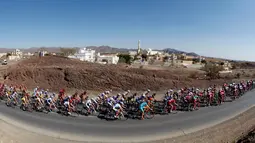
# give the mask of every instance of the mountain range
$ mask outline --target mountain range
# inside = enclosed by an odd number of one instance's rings
[[[136,49],[121,48],[117,48],[108,46],[88,46],[85,48],[95,50],[96,52],[105,53],[128,53],[130,51],[136,51]],[[21,49],[20,49],[21,51],[26,52],[30,52],[32,53],[37,52],[42,49],[47,51],[49,52],[53,52],[58,53],[60,52],[60,48],[80,48],[78,47],[31,47],[33,48]],[[171,54],[173,53],[178,54],[182,54],[184,53],[188,55],[195,56],[199,56],[198,54],[191,52],[187,52],[175,49],[169,48],[168,48],[161,50],[156,50],[158,51],[162,51]],[[14,48],[0,48],[0,53],[2,53],[11,52],[15,50]]]

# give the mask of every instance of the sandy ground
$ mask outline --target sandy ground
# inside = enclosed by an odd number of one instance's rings
[[[239,116],[222,123],[211,128],[202,130],[194,133],[188,134],[184,136],[174,138],[166,140],[149,142],[152,143],[188,143],[231,143],[237,141],[239,137],[247,133],[251,128],[255,126],[255,107],[254,107]],[[1,120],[0,121],[0,143],[77,143],[79,142],[65,140],[51,137],[37,134],[29,131],[26,131],[20,128],[18,128],[5,122]]]

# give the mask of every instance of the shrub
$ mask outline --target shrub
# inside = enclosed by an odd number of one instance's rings
[[[206,76],[210,79],[215,79],[220,78],[220,73],[219,72],[223,70],[223,67],[215,64],[209,63],[205,64],[205,66],[201,69],[204,70],[206,72]]]
[[[201,63],[206,64],[208,62],[206,60],[202,60]]]
[[[188,77],[194,79],[198,79],[199,78],[198,73],[199,72],[191,72]]]
[[[124,57],[120,57],[118,63],[126,63],[126,59]]]
[[[132,57],[128,54],[120,54],[118,55],[119,59],[120,61],[121,59],[120,63],[124,61],[125,58],[125,63],[130,64],[131,64],[132,60]]]
[[[142,54],[141,56],[143,60],[144,59],[146,62],[148,60],[148,56],[146,54]]]
[[[235,77],[239,79],[241,75],[242,74],[238,73],[235,75],[237,76]]]
[[[197,58],[193,58],[195,59],[192,59],[194,65],[195,64],[200,62],[201,61]]]

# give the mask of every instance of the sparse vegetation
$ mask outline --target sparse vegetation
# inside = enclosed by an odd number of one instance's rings
[[[7,58],[12,55],[12,54],[8,52],[6,55],[6,59]]]
[[[120,57],[118,63],[126,63],[126,59],[124,57]]]
[[[194,58],[193,60],[192,58],[193,64],[199,63],[200,60],[198,58]]]
[[[119,63],[122,63],[131,64],[132,60],[133,60],[131,56],[128,54],[120,54],[118,55],[119,59]]]
[[[143,60],[147,61],[148,60],[148,56],[146,54],[142,54],[141,56]]]
[[[198,79],[199,77],[199,75],[197,71],[193,72],[191,72],[188,77],[194,79]]]
[[[206,60],[202,60],[201,63],[206,64],[208,62]]]
[[[250,69],[255,68],[255,63],[253,62],[239,62],[233,61],[231,62],[232,66],[232,69]]]
[[[219,66],[215,64],[211,63],[209,63],[205,64],[205,66],[201,69],[204,70],[206,73],[206,75],[208,79],[216,79],[220,78],[220,74],[219,72],[223,70],[223,67],[219,65]]]
[[[163,56],[163,62],[167,62],[169,58],[169,56],[165,56],[164,58]]]
[[[74,55],[77,51],[77,49],[75,48],[60,48],[61,54],[61,55],[66,57],[70,55]]]
[[[235,77],[239,79],[241,75],[242,74],[238,73],[235,75],[237,76]]]

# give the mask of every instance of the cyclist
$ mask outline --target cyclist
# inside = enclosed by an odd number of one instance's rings
[[[111,97],[109,98],[107,98],[107,104],[111,107],[113,107],[115,100]]]
[[[104,92],[104,97],[107,98],[108,98],[112,90],[108,90]]]
[[[81,96],[79,96],[82,104],[85,104],[85,101],[87,97],[87,92],[85,90],[84,92],[79,95]]]
[[[17,103],[17,98],[18,94],[15,90],[9,97],[8,100],[10,101],[12,98],[14,100],[14,104],[17,105],[18,101]]]
[[[148,96],[149,92],[150,94],[150,89],[147,89],[143,94],[143,95]]]
[[[169,107],[170,105],[170,114],[174,109],[175,111],[177,106],[178,106],[176,102],[175,97],[170,96],[170,98],[169,98],[167,103],[168,105]]]
[[[59,92],[59,93],[58,97],[60,102],[61,104],[64,99],[65,94],[65,90],[63,89],[62,88]]]
[[[125,91],[122,95],[125,97],[129,95],[128,94],[130,93],[130,90]]]
[[[152,101],[150,102],[155,101],[155,99],[156,93],[151,94],[153,95],[147,97],[149,101]]]
[[[219,91],[219,94],[218,94],[220,98],[220,101],[223,102],[224,102],[225,91],[222,87]]]
[[[146,94],[142,94],[141,96],[136,98],[136,102],[139,103],[143,101],[146,97]]]
[[[119,98],[121,94],[118,93],[117,95],[112,97],[115,101],[119,99],[117,98]]]
[[[68,97],[64,99],[63,102],[63,103],[66,108],[66,110],[67,110],[69,115],[71,115],[71,110],[74,106],[73,105],[73,100],[71,96],[66,96]]]
[[[214,94],[211,88],[208,88],[207,94],[209,99],[208,104],[209,107],[212,103],[214,98]]]
[[[101,97],[100,98],[104,100],[108,98],[108,96],[110,93],[110,91],[106,91],[100,94]]]
[[[40,93],[36,94],[35,98],[34,96],[36,103],[36,108],[39,108],[37,107],[41,108],[43,106],[43,102],[42,98],[43,100],[42,94],[38,94]]]
[[[21,101],[22,99],[22,105],[25,107],[27,107],[29,101],[28,96],[29,98],[29,94],[26,93],[22,98]]]
[[[198,97],[200,96],[196,95],[193,95],[193,101],[195,111],[197,108],[197,106],[199,102],[198,103],[199,98]]]
[[[85,105],[89,113],[91,112],[92,102],[92,100],[88,98],[88,95],[86,98],[86,104]]]
[[[133,95],[126,97],[126,101],[129,103],[134,102],[135,101],[135,97],[137,94],[138,93],[134,93]]]
[[[142,113],[141,119],[143,120],[144,118],[144,110],[147,109],[151,110],[151,108],[150,108],[145,100],[143,100],[143,102],[139,105],[139,109]]]
[[[93,110],[97,109],[98,105],[97,98],[91,98],[92,103],[92,107],[95,109]]]
[[[56,107],[54,103],[54,97],[52,96],[48,96],[48,97],[45,102],[47,107],[48,105],[50,108],[51,111],[51,108],[55,108]]]
[[[123,107],[121,107],[125,104],[122,102],[119,103],[117,102],[116,101],[113,107],[114,112],[115,110],[115,118],[118,118],[116,117],[120,114],[119,113],[123,111]]]

